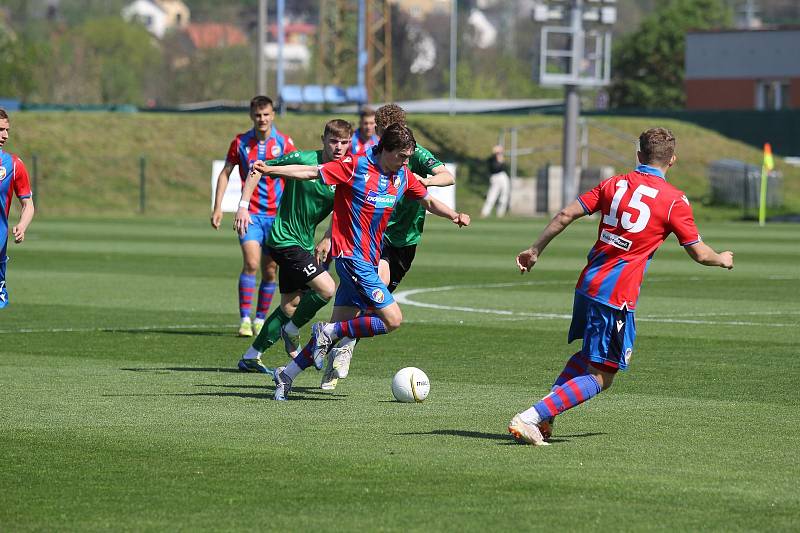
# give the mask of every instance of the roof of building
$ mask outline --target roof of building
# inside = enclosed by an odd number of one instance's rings
[[[215,23],[190,23],[184,31],[197,49],[207,49],[246,45],[248,41],[247,37],[241,29],[231,24]]]

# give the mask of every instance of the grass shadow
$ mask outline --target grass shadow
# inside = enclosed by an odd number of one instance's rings
[[[499,444],[508,445],[518,444],[510,435],[503,433],[491,433],[475,431],[451,429],[445,430],[435,430],[427,432],[415,432],[395,433],[394,436],[431,435],[455,436],[460,437],[479,439],[503,441]],[[588,433],[562,435],[558,438],[551,438],[549,443],[564,443],[576,438],[584,438],[604,435],[607,433],[597,432],[586,432]]]
[[[175,371],[198,372],[218,372],[237,373],[241,373],[240,370],[233,368],[205,367],[155,367],[153,368],[120,368],[125,371],[142,372],[165,373],[167,371]]]
[[[104,394],[103,397],[223,397],[232,397],[246,399],[254,399],[271,400],[273,396],[272,390],[265,390],[265,393],[225,392],[179,393],[157,393],[135,394]],[[296,401],[300,400],[309,401],[339,401],[344,398],[340,396],[329,396],[321,397],[307,394],[299,395],[293,390],[290,397],[290,401]],[[301,390],[300,392],[306,392]]]

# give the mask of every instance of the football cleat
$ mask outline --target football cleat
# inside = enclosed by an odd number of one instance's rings
[[[262,362],[260,358],[251,359],[241,358],[238,364],[238,367],[241,372],[251,372],[262,373],[271,375],[273,374],[273,370],[265,366]]]
[[[317,370],[322,370],[325,356],[332,346],[332,339],[325,333],[324,329],[327,324],[323,322],[317,322],[312,327],[312,334],[310,343],[314,365]]]
[[[257,337],[260,333],[265,321],[262,319],[255,319],[252,324],[253,335]]]
[[[291,391],[292,385],[292,381],[287,378],[283,372],[284,367],[277,367],[273,375],[273,380],[275,384],[274,400],[279,401],[287,401],[289,392]]]
[[[554,420],[555,417],[549,417],[548,419],[541,421],[538,425],[540,431],[545,441],[549,442],[552,435]]]
[[[285,330],[285,325],[281,327],[280,334],[283,340],[286,352],[293,360],[298,354],[299,348],[301,343],[301,339],[299,333],[296,335],[292,335],[288,334]]]
[[[509,423],[508,429],[509,433],[514,437],[517,442],[531,444],[537,446],[545,446],[550,444],[545,440],[538,425],[536,424],[529,424],[523,421],[519,414],[516,414]]]
[[[328,358],[332,360],[333,376],[340,379],[348,377],[350,364],[353,354],[354,343],[351,342],[342,347],[337,347],[332,349]]]
[[[338,380],[334,375],[333,362],[333,355],[327,358],[325,367],[321,382],[320,388],[323,390],[335,390]],[[331,351],[332,355],[335,348]]]
[[[242,319],[238,332],[238,336],[243,337],[253,337],[253,329],[251,321],[248,316],[247,318]]]

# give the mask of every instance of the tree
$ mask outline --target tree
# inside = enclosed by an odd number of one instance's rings
[[[25,99],[34,88],[36,84],[30,67],[30,63],[36,63],[41,57],[41,49],[32,42],[24,38],[17,37],[0,26],[0,49],[4,50],[0,58],[0,95],[14,98]]]
[[[684,67],[685,35],[687,31],[720,27],[729,24],[731,15],[721,0],[672,0],[663,4],[651,15],[644,19],[639,29],[617,40],[612,57],[613,82],[610,92],[612,106],[634,108],[683,108],[685,98],[684,85]]]

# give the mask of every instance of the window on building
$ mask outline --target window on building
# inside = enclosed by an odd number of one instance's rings
[[[790,86],[787,80],[762,80],[758,84],[756,108],[760,110],[776,110],[787,109],[789,106]]]

